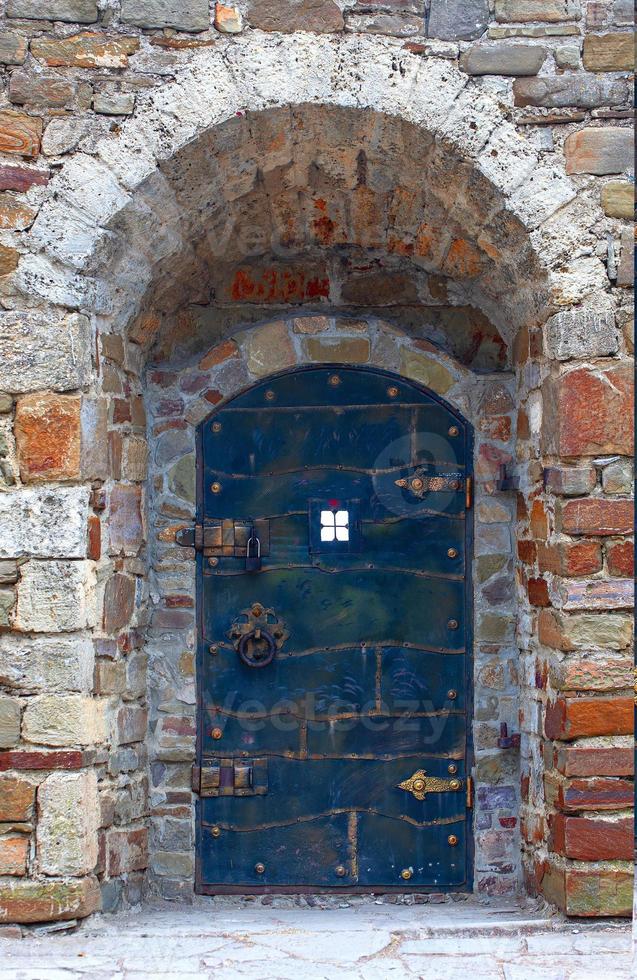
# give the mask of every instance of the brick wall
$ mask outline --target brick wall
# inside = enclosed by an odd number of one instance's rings
[[[188,786],[194,689],[191,645],[175,646],[175,631],[191,627],[189,594],[171,581],[170,526],[191,512],[174,490],[186,432],[213,404],[286,355],[274,332],[260,352],[245,330],[302,314],[338,317],[389,319],[409,341],[386,336],[380,360],[441,390],[459,366],[476,379],[458,405],[483,434],[475,469],[484,498],[484,541],[475,572],[484,595],[478,606],[476,672],[477,889],[495,895],[521,886],[516,817],[520,795],[525,882],[574,915],[630,913],[632,507],[630,498],[632,195],[632,7],[623,0],[446,0],[364,3],[347,0],[251,0],[227,5],[200,0],[4,0],[0,39],[0,727],[0,919],[23,922],[76,917],[139,898],[149,860],[149,814],[154,871],[172,898],[192,891],[191,802]],[[500,720],[522,727],[521,753],[496,748]],[[358,361],[367,334],[348,331],[347,360]],[[515,500],[518,563],[514,584],[508,556]],[[520,487],[505,498],[496,485],[505,463]],[[292,340],[326,356],[321,334],[304,337]]]

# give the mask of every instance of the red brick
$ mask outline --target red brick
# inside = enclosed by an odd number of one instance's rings
[[[545,508],[543,503],[540,499],[535,499],[531,507],[530,524],[530,529],[534,538],[538,540],[546,540],[548,536],[548,520]]]
[[[101,522],[99,517],[95,516],[90,516],[88,520],[88,536],[87,557],[92,560],[98,561],[101,556]]]
[[[559,784],[554,802],[555,807],[566,812],[576,812],[584,810],[598,811],[603,810],[619,810],[630,808],[634,805],[634,786],[632,781],[616,778],[594,777],[589,779],[581,778],[569,779]]]
[[[610,574],[619,576],[634,577],[634,543],[631,541],[619,542],[621,543],[608,544],[606,548],[607,560]]]
[[[119,424],[131,421],[131,410],[130,399],[115,398],[113,401],[113,424]]]
[[[538,555],[538,547],[535,541],[527,540],[520,540],[517,542],[518,558],[525,564],[530,565],[534,565]],[[543,571],[547,569],[539,569]]]
[[[29,837],[22,835],[11,835],[0,837],[0,875],[15,876],[23,876],[26,874],[29,849]]]
[[[28,821],[32,818],[35,799],[36,787],[29,780],[7,776],[1,776],[0,781],[0,822],[23,822]]]
[[[585,534],[601,536],[631,534],[633,529],[633,504],[631,500],[623,499],[610,499],[593,497],[570,500],[562,503],[560,510],[561,530],[570,534]]]
[[[104,598],[103,629],[108,634],[116,633],[128,625],[133,614],[136,588],[134,578],[116,572],[106,583]]]
[[[580,576],[594,574],[602,569],[602,558],[601,543],[594,541],[577,541],[548,545],[538,544],[538,559],[540,572],[547,572],[564,576]]]
[[[595,775],[606,776],[631,776],[634,772],[634,754],[632,748],[605,746],[586,748],[570,745],[561,745],[556,748],[554,764],[558,771],[567,776],[591,776]]]
[[[206,353],[199,363],[199,369],[206,371],[222,363],[230,358],[235,358],[239,356],[239,350],[237,344],[231,340],[226,340],[214,347]]]
[[[542,578],[533,578],[528,580],[527,589],[530,603],[534,606],[539,607],[549,607],[551,603],[548,592],[548,583]]]
[[[627,818],[616,821],[556,814],[552,820],[550,850],[571,859],[586,861],[615,860],[625,860],[632,861],[634,846],[632,819]]]
[[[112,829],[107,831],[106,852],[106,868],[108,876],[117,876],[132,871],[145,870],[148,866],[148,832],[146,828],[140,828],[135,830],[128,830]]]
[[[615,453],[631,456],[633,449],[633,380],[632,369],[622,364],[598,372],[588,369],[579,369],[572,371],[555,381],[550,391],[548,421],[554,432],[556,452],[563,456],[590,456]]]
[[[82,768],[91,763],[87,753],[76,750],[38,751],[21,751],[17,750],[0,752],[0,772],[10,770],[72,770]]]
[[[39,393],[25,396],[18,400],[16,411],[15,430],[21,478],[25,482],[57,480],[61,481],[78,479],[80,475],[80,410],[81,400],[79,396],[48,393]]]
[[[545,725],[546,736],[551,739],[569,740],[584,736],[591,737],[603,735],[632,734],[633,728],[633,701],[629,698],[588,698],[570,699],[560,698],[546,706]]]
[[[43,186],[47,184],[50,176],[48,171],[41,170],[25,167],[6,165],[0,165],[0,191],[9,190],[24,192],[33,186]]]

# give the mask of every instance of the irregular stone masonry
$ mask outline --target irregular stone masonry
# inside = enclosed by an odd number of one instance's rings
[[[194,515],[194,429],[219,403],[261,376],[299,364],[333,362],[376,365],[414,378],[450,400],[476,428],[475,690],[476,892],[489,896],[539,890],[572,915],[629,914],[631,874],[626,811],[630,803],[632,505],[630,495],[632,195],[632,12],[625,0],[358,2],[354,0],[185,0],[6,0],[0,31],[3,100],[0,110],[0,830],[0,920],[24,922],[75,918],[139,899],[143,880],[166,898],[190,898],[193,885],[193,817],[190,773],[196,729],[194,566],[173,537]],[[498,749],[500,722],[521,733],[521,751]],[[518,488],[511,494],[498,490],[503,467]]]

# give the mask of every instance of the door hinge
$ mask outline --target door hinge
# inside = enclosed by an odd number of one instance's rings
[[[193,765],[191,772],[191,785],[192,791],[198,794],[200,793],[201,783],[201,767],[197,765]]]
[[[471,509],[472,505],[473,497],[473,484],[472,477],[466,477],[465,492],[465,506],[467,510]]]
[[[470,775],[466,779],[466,807],[469,809],[473,808],[474,789],[473,784],[473,779]]]

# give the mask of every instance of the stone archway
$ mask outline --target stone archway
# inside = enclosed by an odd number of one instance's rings
[[[289,45],[246,37],[196,53],[175,82],[140,98],[136,116],[89,154],[76,154],[50,186],[10,289],[5,286],[3,329],[32,344],[28,357],[11,341],[2,389],[18,396],[16,434],[22,483],[3,503],[9,525],[20,523],[21,542],[7,546],[7,557],[22,559],[8,650],[35,657],[44,637],[58,637],[69,671],[55,677],[47,667],[22,708],[22,735],[39,759],[13,752],[7,768],[27,771],[27,785],[42,807],[35,872],[40,917],[84,915],[97,906],[96,867],[107,906],[135,895],[148,860],[146,829],[149,798],[163,829],[151,842],[155,872],[169,898],[190,892],[190,864],[165,842],[183,829],[169,822],[191,803],[183,781],[189,764],[170,740],[192,738],[188,723],[170,710],[170,700],[156,706],[155,729],[180,770],[155,799],[146,784],[146,634],[150,609],[160,630],[187,624],[189,606],[164,606],[147,573],[145,545],[151,514],[145,492],[147,453],[143,371],[174,376],[184,406],[153,419],[152,439],[200,421],[203,412],[248,379],[309,352],[352,340],[346,361],[356,362],[360,333],[336,322],[345,315],[392,317],[411,337],[398,345],[420,380],[435,387],[471,368],[471,378],[517,370],[520,555],[530,568],[520,575],[517,640],[526,677],[538,646],[537,606],[546,648],[565,649],[548,628],[549,604],[562,605],[560,572],[540,563],[534,538],[548,539],[554,484],[545,506],[542,459],[566,458],[554,479],[567,480],[578,455],[591,456],[591,444],[557,446],[546,440],[541,389],[544,384],[562,413],[579,398],[557,376],[570,325],[595,321],[590,357],[618,351],[603,263],[588,247],[590,212],[578,214],[577,189],[559,166],[544,165],[530,141],[521,139],[494,98],[467,91],[467,77],[441,59],[423,59],[384,37],[301,37]],[[552,857],[557,845],[548,833],[540,754],[544,738],[564,744],[571,737],[561,722],[542,727],[545,701],[567,705],[553,680],[525,693],[523,763],[528,878],[568,908],[567,885],[597,874]],[[502,808],[517,808],[518,764],[508,755],[503,770],[495,752],[501,713],[494,694],[478,720],[495,761],[484,769],[485,854],[481,889],[509,891],[519,883],[518,867],[509,860],[511,824],[492,825]],[[485,493],[484,524],[499,526],[485,554],[500,554],[511,510],[493,497],[502,466],[512,463],[513,407],[505,385],[482,405],[485,448],[476,468]],[[57,809],[81,796],[91,812],[70,828],[65,852],[49,838]],[[307,337],[288,328],[292,311],[335,317],[325,330]],[[496,612],[485,612],[485,649],[515,642]],[[243,339],[248,361],[235,356],[232,337],[239,327],[266,320],[270,323]],[[38,611],[62,583],[63,601],[47,619]],[[37,445],[55,427],[59,450],[42,458]],[[627,869],[608,869],[609,891],[625,889]],[[623,405],[625,364],[617,364],[610,379]],[[377,331],[385,346],[382,365],[397,352],[392,333]],[[509,684],[497,665],[483,664],[495,687]],[[613,643],[624,649],[625,621],[615,615]],[[605,736],[627,732],[625,705]],[[623,535],[627,517],[616,514],[609,531]],[[197,376],[213,370],[215,383],[197,390]],[[603,419],[595,447],[610,447]],[[602,902],[603,909],[623,908],[622,897]],[[547,673],[562,655],[547,653]],[[582,608],[572,592],[564,609]],[[591,375],[602,385],[606,376],[593,365]],[[65,895],[49,914],[57,889]],[[96,685],[88,679],[96,655]]]

